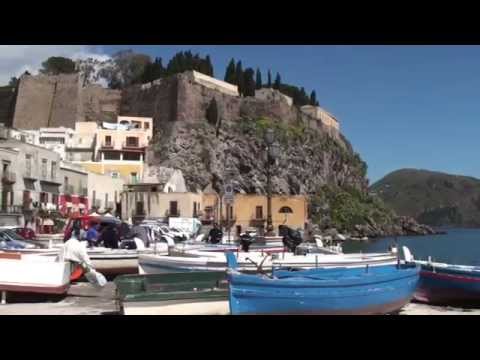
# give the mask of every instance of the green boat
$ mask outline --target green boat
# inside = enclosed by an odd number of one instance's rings
[[[230,314],[228,298],[228,284],[225,272],[209,272],[190,272],[146,275],[122,275],[115,279],[117,295],[117,305],[119,312],[125,315],[225,315]]]

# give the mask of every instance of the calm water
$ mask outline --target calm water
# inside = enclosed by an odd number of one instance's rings
[[[434,261],[468,265],[480,265],[480,229],[446,229],[447,235],[421,236],[406,236],[396,237],[400,246],[404,245],[408,247],[416,259],[426,260],[430,255]],[[353,241],[346,242],[343,247],[345,253],[360,252],[383,252],[388,251],[388,246],[394,244],[394,238],[381,238],[383,239],[373,240],[367,242]]]

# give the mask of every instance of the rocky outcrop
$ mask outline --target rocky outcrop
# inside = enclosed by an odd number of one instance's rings
[[[394,219],[394,223],[390,224],[378,225],[372,221],[368,224],[364,225],[355,225],[355,229],[351,234],[352,237],[362,238],[363,237],[373,238],[389,236],[419,235],[423,235],[438,234],[434,229],[427,225],[419,224],[414,218],[401,216]]]
[[[239,118],[236,122],[223,122],[217,137],[215,126],[209,124],[206,120],[195,124],[180,122],[176,122],[160,135],[147,156],[150,165],[178,168],[183,172],[187,186],[192,191],[201,190],[211,183],[214,189],[220,191],[226,180],[231,180],[237,192],[266,194],[266,164],[264,142],[258,131],[256,120]],[[366,192],[367,181],[362,172],[361,166],[353,155],[345,150],[337,141],[322,133],[307,131],[298,137],[286,135],[280,146],[281,150],[273,169],[272,186],[273,192],[287,194],[310,194],[315,192],[317,187],[328,183],[340,186],[351,186]]]

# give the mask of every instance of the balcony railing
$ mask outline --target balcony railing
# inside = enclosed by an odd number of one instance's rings
[[[93,206],[97,208],[100,208],[101,206],[101,200],[99,199],[95,199],[93,203]]]
[[[255,217],[250,220],[250,226],[255,227],[259,226],[263,226],[265,224],[266,220],[265,218],[259,218]]]
[[[84,187],[80,187],[79,190],[79,195],[82,196],[88,196],[88,189]]]
[[[140,149],[144,147],[145,146],[141,146],[140,143],[131,143],[123,142],[122,144],[122,148],[125,149]]]
[[[106,209],[115,209],[115,203],[113,201],[109,201],[106,206]]]
[[[1,206],[0,209],[0,213],[13,214],[22,214],[22,206],[16,205],[9,205],[5,206]]]
[[[2,176],[2,182],[6,184],[12,184],[16,182],[16,175],[14,172],[8,171],[3,171]]]
[[[166,212],[166,217],[180,217],[180,211],[178,210],[175,212],[170,212],[168,209]]]
[[[113,149],[115,147],[115,143],[114,141],[106,142],[105,140],[101,142],[101,148],[106,149]]]
[[[74,193],[74,186],[72,185],[65,184],[64,187],[64,193],[69,195],[73,195]]]

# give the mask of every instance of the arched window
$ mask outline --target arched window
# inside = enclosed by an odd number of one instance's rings
[[[285,206],[281,208],[280,207],[279,213],[285,213],[283,214],[293,213],[293,211],[290,207],[286,206]]]

